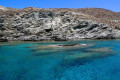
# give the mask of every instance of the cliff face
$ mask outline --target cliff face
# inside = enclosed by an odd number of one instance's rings
[[[113,26],[106,22],[101,22],[102,18],[94,16],[91,14],[89,14],[82,9],[76,10],[78,9],[45,9],[35,8],[29,7],[31,8],[19,9],[5,8],[5,10],[2,9],[0,13],[0,39],[11,40],[17,40],[32,41],[51,40],[62,41],[60,40],[78,39],[107,39],[116,38],[120,38],[120,34],[119,25],[115,26]]]

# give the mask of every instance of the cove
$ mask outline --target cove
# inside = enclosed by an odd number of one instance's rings
[[[12,42],[0,43],[0,80],[120,80],[120,41],[119,39],[116,39],[112,40],[77,40],[73,41],[57,42],[53,41],[35,42]],[[58,47],[55,45],[73,44],[75,43],[80,45],[81,46],[72,46]],[[86,45],[81,45],[82,44],[88,44]]]

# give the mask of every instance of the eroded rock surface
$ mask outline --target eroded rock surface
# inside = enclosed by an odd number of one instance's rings
[[[30,11],[27,11],[27,9],[22,9],[24,10],[20,12],[20,10],[17,11],[13,10],[10,15],[10,10],[12,9],[5,11],[6,15],[0,15],[0,37],[11,41],[14,40],[31,41],[40,41],[47,40],[64,41],[74,39],[107,39],[120,38],[120,30],[114,28],[109,25],[104,23],[100,23],[90,18],[92,16],[84,14],[80,12],[71,11],[58,11],[60,10],[55,11],[55,9],[43,10],[41,9],[35,10],[31,8],[30,7]],[[7,12],[9,12],[9,15],[7,15]],[[12,13],[16,12],[16,14],[14,14]]]

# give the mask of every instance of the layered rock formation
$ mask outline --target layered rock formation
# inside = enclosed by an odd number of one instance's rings
[[[83,10],[79,9],[80,10],[74,9],[44,9],[36,8],[28,7],[30,8],[20,9],[16,9],[8,8],[4,10],[0,8],[1,12],[0,13],[0,39],[3,40],[13,41],[13,40],[32,41],[51,40],[60,41],[64,41],[72,39],[107,39],[120,38],[120,34],[119,25],[115,26],[110,24],[106,22],[101,22],[102,18],[98,18],[95,16],[85,13]],[[115,20],[118,21],[120,20]]]

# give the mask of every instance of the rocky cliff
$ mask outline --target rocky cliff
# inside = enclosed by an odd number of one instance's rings
[[[110,11],[106,10],[108,14],[105,14],[104,10],[102,9],[85,8],[83,9],[50,9],[32,8],[32,7],[21,9],[6,8],[0,6],[0,41],[5,40],[11,41],[15,40],[30,41],[52,40],[59,41],[75,39],[107,39],[120,38],[119,17],[119,13],[117,13]],[[100,14],[99,12],[100,10]]]

